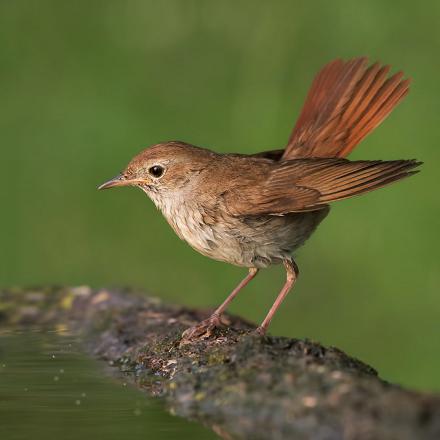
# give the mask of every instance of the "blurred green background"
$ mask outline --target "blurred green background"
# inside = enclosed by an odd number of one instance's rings
[[[96,186],[119,172],[140,149],[163,140],[178,139],[225,152],[253,152],[285,145],[314,73],[332,58],[367,55],[404,70],[413,80],[412,92],[386,122],[353,153],[352,159],[384,159],[417,158],[424,161],[423,173],[388,188],[340,203],[296,257],[301,270],[300,280],[273,322],[272,334],[312,338],[343,349],[376,367],[385,379],[421,389],[440,389],[439,310],[439,221],[438,168],[439,164],[438,83],[440,39],[439,2],[385,1],[239,1],[5,1],[0,2],[1,171],[0,176],[0,282],[2,286],[48,284],[90,284],[94,286],[137,286],[168,300],[202,308],[217,305],[244,275],[245,270],[204,258],[178,239],[147,197],[133,189],[98,193]],[[285,278],[281,266],[264,271],[241,295],[230,310],[257,322],[263,318]]]

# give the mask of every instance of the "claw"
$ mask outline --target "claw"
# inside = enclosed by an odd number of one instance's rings
[[[202,321],[198,324],[194,326],[189,328],[183,332],[182,337],[183,339],[188,341],[198,339],[205,339],[209,338],[212,334],[214,330],[222,325],[220,319],[219,315],[213,315],[210,317]]]
[[[266,333],[266,328],[265,330],[262,326],[258,326],[260,327],[257,327],[254,331],[255,334],[259,336],[264,336]]]

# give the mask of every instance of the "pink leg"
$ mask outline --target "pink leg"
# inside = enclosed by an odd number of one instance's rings
[[[258,272],[258,268],[250,268],[248,274],[238,285],[225,300],[214,312],[212,316],[220,316],[225,311],[228,306],[241,290],[256,276]]]
[[[185,331],[182,336],[186,339],[190,339],[199,337],[204,334],[208,334],[216,327],[220,326],[221,324],[220,318],[228,306],[241,290],[256,276],[258,272],[258,268],[250,268],[248,274],[238,285],[230,294],[225,300],[213,313],[209,318],[190,328]]]
[[[282,289],[277,297],[275,301],[261,325],[257,328],[256,332],[259,334],[264,335],[269,327],[270,323],[278,308],[281,304],[293,286],[298,276],[299,272],[298,268],[296,264],[293,260],[284,260],[284,265],[286,269],[287,278],[285,283]]]

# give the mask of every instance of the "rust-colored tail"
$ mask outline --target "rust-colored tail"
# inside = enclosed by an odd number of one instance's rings
[[[290,137],[282,158],[287,159],[311,157],[346,157],[362,139],[383,121],[393,109],[409,91],[409,79],[403,80],[403,73],[399,72],[388,78],[390,66],[381,66],[378,62],[367,68],[367,58],[363,57],[345,62],[339,59],[331,62],[324,67],[315,78],[307,97],[299,118]]]

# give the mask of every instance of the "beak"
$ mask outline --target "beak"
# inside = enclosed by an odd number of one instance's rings
[[[113,187],[122,186],[127,186],[133,184],[133,181],[125,178],[123,175],[119,175],[104,183],[98,187],[98,190],[108,189]]]

